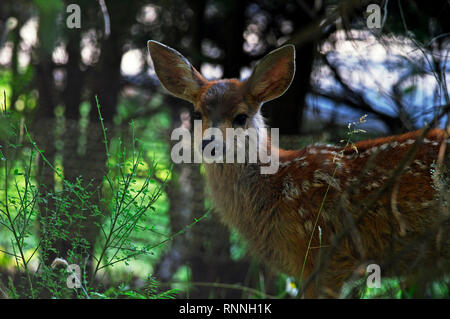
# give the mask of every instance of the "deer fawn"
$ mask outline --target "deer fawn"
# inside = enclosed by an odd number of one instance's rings
[[[448,213],[448,176],[437,175],[438,165],[446,174],[449,157],[446,151],[449,136],[444,130],[434,129],[421,137],[421,131],[361,142],[345,147],[325,145],[314,145],[298,150],[279,150],[279,168],[275,174],[261,174],[256,168],[262,163],[205,163],[207,182],[214,205],[224,223],[238,230],[249,243],[252,251],[262,260],[276,269],[293,276],[308,278],[327,251],[334,245],[335,249],[317,280],[306,289],[306,297],[338,296],[343,283],[357,273],[361,266],[376,263],[380,265],[383,275],[410,276],[417,274],[444,273],[450,269],[450,245]],[[212,127],[220,129],[226,137],[226,128],[259,129],[266,127],[260,110],[263,103],[278,97],[288,89],[295,73],[295,47],[286,45],[270,53],[259,62],[248,80],[226,79],[209,82],[177,51],[155,41],[148,41],[148,47],[156,73],[162,85],[172,94],[194,104],[193,119],[202,120],[202,130]],[[391,174],[420,137],[421,143],[397,178],[391,179]],[[348,234],[335,243],[338,233],[348,228]],[[370,197],[389,183],[393,184],[375,197]],[[258,143],[268,145],[269,139],[258,137]],[[202,148],[213,140],[207,139],[202,142]]]

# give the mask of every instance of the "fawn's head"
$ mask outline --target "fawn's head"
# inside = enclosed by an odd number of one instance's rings
[[[173,95],[190,102],[194,105],[193,120],[202,120],[202,135],[209,128],[219,129],[225,140],[227,128],[243,129],[264,127],[264,123],[260,110],[263,103],[274,99],[280,96],[289,88],[295,73],[295,47],[291,45],[286,45],[269,53],[257,64],[252,74],[247,80],[227,79],[208,81],[195,69],[185,57],[175,50],[156,41],[148,41],[148,47],[154,66],[155,71],[162,85]],[[204,148],[215,139],[213,135],[207,139],[203,139],[202,148]]]

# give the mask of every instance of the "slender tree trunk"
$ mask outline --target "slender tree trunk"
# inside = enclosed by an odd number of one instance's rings
[[[200,171],[199,164],[182,163],[173,165],[171,181],[167,184],[166,189],[169,201],[169,214],[171,230],[172,234],[177,233],[188,225],[194,222],[194,218],[199,218],[204,210],[204,196],[203,191],[204,183]],[[177,237],[171,243],[171,248],[161,259],[155,270],[156,277],[162,281],[170,281],[180,266],[186,264],[193,241],[192,231],[189,230]],[[189,129],[189,112],[185,103],[169,96],[166,101],[171,105],[172,129],[182,126]],[[168,141],[172,147],[176,141],[170,141],[167,135]],[[194,228],[199,226],[197,224]]]

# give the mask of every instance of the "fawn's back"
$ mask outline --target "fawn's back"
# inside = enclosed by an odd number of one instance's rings
[[[449,140],[446,131],[433,129],[425,137],[418,131],[402,135],[361,142],[347,147],[324,145],[313,145],[300,150],[288,151],[272,147],[270,152],[277,152],[279,169],[273,174],[261,174],[259,168],[264,163],[215,163],[205,164],[208,186],[215,207],[224,222],[239,231],[251,246],[251,251],[275,268],[291,275],[307,277],[321,263],[325,262],[326,266],[317,282],[319,289],[311,288],[308,296],[319,296],[323,287],[335,294],[360,266],[369,263],[379,263],[384,274],[405,275],[418,273],[422,269],[435,269],[445,273],[449,268],[450,254],[448,194],[448,176],[449,154],[446,150]],[[207,81],[180,53],[157,42],[149,41],[148,45],[157,75],[166,89],[174,95],[191,102],[194,106],[194,119],[202,121],[202,132],[214,126],[226,136],[228,128],[255,129],[259,132],[265,127],[260,111],[262,104],[283,94],[289,86],[295,73],[295,52],[293,46],[285,46],[267,55],[256,67],[249,79],[244,81],[232,80]],[[267,146],[271,140],[258,134],[255,141],[260,146]],[[202,149],[217,141],[212,136],[195,147]],[[224,145],[225,152],[229,151],[228,145]]]

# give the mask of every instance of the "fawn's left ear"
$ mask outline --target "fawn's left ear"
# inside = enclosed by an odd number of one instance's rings
[[[156,41],[150,40],[147,44],[154,66],[155,71],[162,85],[172,94],[187,101],[194,102],[201,87],[207,82],[203,77],[190,63],[186,58],[177,51]]]
[[[256,66],[252,74],[246,83],[247,87],[247,94],[257,102],[260,103],[272,100],[282,95],[289,87],[293,79],[295,72],[295,47],[292,45],[286,45],[271,52],[262,59]]]

